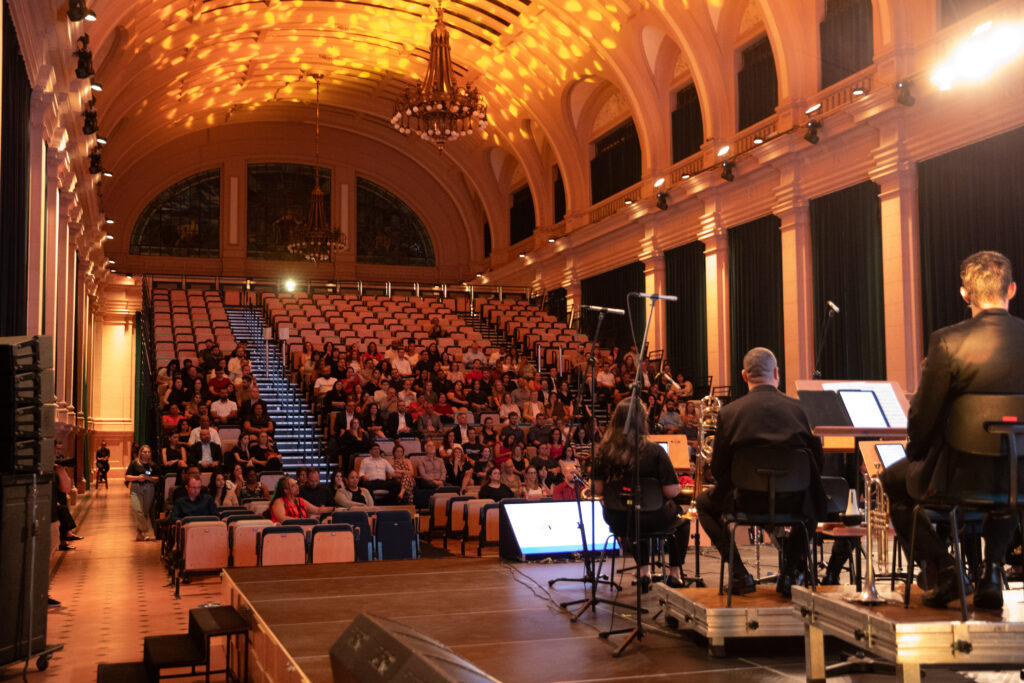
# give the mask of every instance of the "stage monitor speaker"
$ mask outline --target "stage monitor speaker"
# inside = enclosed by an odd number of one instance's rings
[[[399,622],[366,613],[358,615],[330,649],[333,680],[337,683],[492,683],[497,680],[474,665],[456,655],[444,645]]]
[[[54,371],[52,367],[53,346],[50,336],[0,338],[0,473],[52,473],[54,460],[53,447],[55,413],[54,396]]]
[[[32,475],[0,475],[0,604],[4,615],[0,622],[0,667],[28,656],[28,622],[31,615],[31,653],[41,652],[46,646],[48,577],[49,567],[52,476],[38,476],[34,522],[31,501]],[[29,555],[32,529],[35,533],[34,563]],[[33,587],[29,592],[30,579]]]

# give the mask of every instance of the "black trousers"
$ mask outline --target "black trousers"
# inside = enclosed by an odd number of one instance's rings
[[[385,489],[388,493],[384,496],[379,500],[374,499],[377,504],[393,505],[398,503],[398,495],[401,490],[401,486],[400,482],[394,479],[387,479],[385,480],[379,480],[367,481],[360,485],[368,489],[373,494],[378,490]]]
[[[884,471],[881,478],[884,489],[889,499],[891,518],[904,552],[909,553],[911,535],[914,530],[913,508],[918,502],[907,491],[907,474],[909,462],[903,459]],[[941,569],[950,567],[955,563],[947,548],[947,543],[939,535],[922,510],[916,520],[916,531],[914,553],[915,559],[933,563]],[[984,519],[982,533],[985,543],[985,560],[999,564],[1003,562],[1017,525],[1017,520],[1011,516],[1001,516],[989,514]]]
[[[649,544],[642,539],[636,548],[630,540],[635,534],[630,513],[626,511],[613,510],[604,507],[604,517],[610,528],[622,541],[623,548],[634,556],[639,565],[646,565],[649,560]],[[659,512],[640,513],[640,532],[642,537],[649,534],[671,529],[678,519],[679,507],[672,501],[667,501]],[[684,561],[688,543],[690,524],[688,520],[675,527],[673,533],[666,538],[670,566],[681,567]]]

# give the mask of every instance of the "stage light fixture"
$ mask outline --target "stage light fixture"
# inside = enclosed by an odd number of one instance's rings
[[[909,107],[915,104],[916,100],[910,92],[912,83],[909,81],[902,81],[897,84],[897,96],[896,101],[901,105]]]
[[[681,179],[687,179],[691,177],[691,174],[689,173],[684,173],[681,177]]]
[[[108,240],[113,240],[114,238],[114,236],[108,233],[105,235],[105,239]]]
[[[105,219],[105,223],[109,225],[111,225],[115,223],[114,219],[108,217],[108,218]]]
[[[548,243],[552,243],[556,242],[556,239],[552,237],[553,238],[548,238]]]
[[[77,39],[78,48],[73,54],[77,59],[77,65],[75,71],[76,77],[80,79],[87,79],[95,74],[92,63],[92,52],[88,49],[89,41],[89,35],[86,33]]]
[[[665,177],[659,177],[654,183],[654,188],[658,188],[662,187],[665,183],[666,181]]]
[[[818,119],[812,119],[806,123],[807,130],[804,136],[805,140],[812,144],[817,144],[819,141],[819,136],[818,132],[822,125],[822,121]]]
[[[633,204],[634,200],[628,197],[624,199],[624,204],[625,206],[629,206]]]
[[[852,95],[860,97],[865,95],[869,92],[867,88],[862,86],[857,86],[852,91]]]
[[[106,137],[102,135],[97,135],[96,140],[97,144],[100,146],[106,145],[108,141]]]
[[[656,205],[658,209],[663,210],[668,210],[668,205],[667,201],[669,194],[667,191],[657,193],[657,200]]]
[[[67,13],[68,19],[75,23],[83,20],[90,21],[96,21],[96,13],[86,6],[85,0],[69,0]]]
[[[289,278],[284,282],[284,286],[287,292],[294,292],[296,287],[296,283],[294,279]]]
[[[526,254],[524,253],[519,253],[518,256],[520,258],[526,258]]]
[[[483,276],[483,274],[478,272],[479,273],[476,273],[475,277],[479,278]]]
[[[734,181],[734,175],[733,170],[736,164],[732,161],[726,161],[721,164],[722,168],[721,177],[724,181],[730,182]]]
[[[107,178],[112,178],[114,174],[110,171],[104,168],[102,171],[102,175]]]
[[[717,156],[720,157],[726,156],[730,151],[731,149],[730,145],[725,145],[720,147],[717,153]]]
[[[89,172],[92,174],[99,174],[103,172],[101,154],[99,150],[94,148],[89,154]]]
[[[102,84],[94,80],[90,84],[90,89],[94,92],[102,92],[103,89]]]
[[[805,110],[805,114],[810,115],[816,112],[821,109],[822,105],[820,102],[809,107]]]
[[[764,139],[761,135],[758,135],[754,137],[753,142],[754,145],[759,145],[763,144],[765,140]]]

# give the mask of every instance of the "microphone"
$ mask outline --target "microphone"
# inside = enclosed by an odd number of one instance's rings
[[[827,304],[828,306],[834,314],[838,314],[840,312],[840,308],[832,301],[828,299]]]
[[[628,294],[628,296],[642,298],[671,301],[673,302],[678,301],[678,296],[639,292],[633,292]]]
[[[584,479],[583,480],[577,472],[573,472],[572,477],[573,481],[581,486],[586,487],[588,483]]]
[[[621,315],[625,315],[625,311],[623,309],[606,307],[591,305],[583,305],[580,307],[584,310],[587,310],[606,313],[610,314]]]

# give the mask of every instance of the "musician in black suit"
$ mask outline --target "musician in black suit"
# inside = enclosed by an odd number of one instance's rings
[[[749,389],[748,394],[722,407],[719,413],[711,461],[715,484],[713,491],[701,493],[697,500],[699,521],[722,557],[728,556],[730,544],[722,514],[732,510],[737,493],[732,484],[732,466],[735,453],[741,448],[763,446],[783,446],[793,448],[794,457],[811,457],[811,485],[808,492],[797,494],[778,494],[775,509],[788,512],[801,512],[814,519],[824,518],[825,497],[820,478],[823,454],[820,440],[812,434],[806,415],[797,400],[787,396],[778,390],[779,375],[776,357],[770,350],[756,346],[744,355],[742,376]],[[803,584],[807,566],[805,539],[798,529],[794,529],[784,545],[785,565],[780,572],[776,590],[788,596],[794,583]],[[732,568],[733,594],[753,593],[756,585],[737,554]]]
[[[944,425],[953,400],[967,393],[1024,394],[1024,321],[1009,314],[1008,307],[1017,290],[1009,260],[999,252],[981,251],[966,258],[961,265],[961,297],[970,305],[972,318],[932,332],[919,388],[911,402],[908,423],[907,459],[890,467],[881,477],[888,496],[893,523],[904,545],[909,544],[913,527],[912,511],[916,500],[934,494],[961,491],[1006,491],[1003,459],[973,457],[956,452],[944,443]],[[974,598],[975,608],[1001,609],[1003,561],[1017,520],[990,516],[984,521],[985,561]],[[937,585],[924,596],[925,605],[941,608],[959,596],[954,561],[939,536],[922,513],[917,526],[915,556],[938,570]]]

